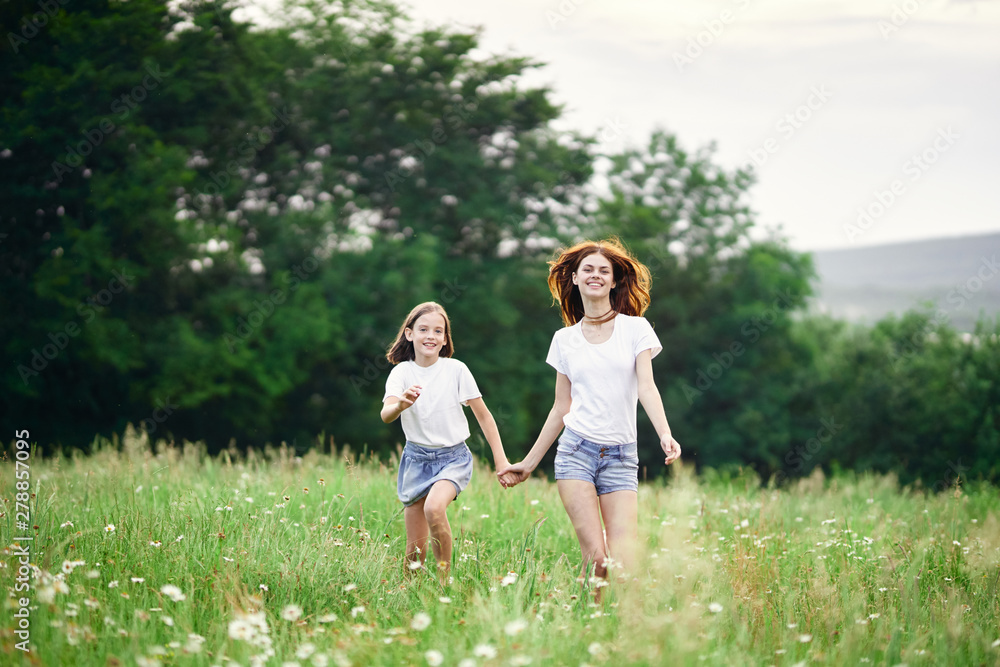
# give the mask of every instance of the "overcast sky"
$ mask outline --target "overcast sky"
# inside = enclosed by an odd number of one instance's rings
[[[464,0],[410,0],[405,4],[418,23],[482,26],[485,51],[532,56],[548,65],[529,76],[528,82],[549,84],[566,110],[560,126],[609,135],[608,149],[644,144],[656,126],[676,134],[689,151],[715,141],[717,161],[730,168],[757,160],[759,181],[750,193],[761,225],[781,226],[797,250],[859,246],[1000,230],[1000,2],[904,0],[614,0],[511,0],[481,3]],[[858,208],[867,209],[871,217],[858,221]]]

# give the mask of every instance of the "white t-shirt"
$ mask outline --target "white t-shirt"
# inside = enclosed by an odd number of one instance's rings
[[[414,361],[401,362],[394,367],[387,378],[383,402],[390,397],[402,398],[406,389],[413,385],[420,385],[422,389],[420,395],[412,405],[401,413],[400,419],[407,440],[426,447],[445,447],[460,444],[470,437],[468,422],[462,407],[470,400],[482,396],[471,373],[465,364],[457,359],[442,357],[429,367],[421,367]]]
[[[643,351],[649,349],[654,358],[663,348],[646,318],[618,314],[614,321],[614,329],[610,338],[599,344],[590,344],[583,336],[581,323],[561,329],[554,334],[546,362],[571,381],[571,409],[564,419],[564,425],[587,439],[600,444],[615,445],[637,442],[636,413],[638,393],[635,359]]]

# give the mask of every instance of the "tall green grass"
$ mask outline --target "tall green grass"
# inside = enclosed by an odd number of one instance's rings
[[[1000,498],[991,486],[964,488],[935,496],[899,486],[894,478],[846,475],[827,480],[819,474],[781,490],[762,488],[754,476],[697,478],[679,467],[668,482],[642,484],[639,494],[641,548],[637,571],[603,589],[600,603],[593,602],[594,581],[580,581],[578,545],[553,483],[538,478],[504,491],[486,466],[478,466],[472,484],[448,510],[456,544],[451,583],[441,584],[435,572],[407,570],[403,556],[405,533],[395,490],[396,461],[317,451],[298,457],[287,449],[208,457],[198,445],[152,447],[131,431],[120,444],[103,443],[90,455],[32,460],[33,566],[30,655],[15,650],[13,599],[4,602],[0,656],[4,664],[79,665],[283,665],[582,665],[1000,664]],[[14,535],[14,466],[8,459],[0,467],[0,495],[4,500],[0,544],[10,545]],[[5,548],[0,581],[12,591],[18,560]]]

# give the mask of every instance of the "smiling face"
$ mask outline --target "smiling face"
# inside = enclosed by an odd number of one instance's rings
[[[414,323],[412,328],[405,328],[405,338],[413,344],[415,360],[420,366],[427,366],[436,362],[446,342],[446,324],[445,319],[439,312],[429,312],[420,316]]]
[[[609,298],[610,292],[616,285],[614,279],[612,263],[603,254],[595,253],[583,258],[572,276],[573,283],[577,286],[582,296],[597,300]]]

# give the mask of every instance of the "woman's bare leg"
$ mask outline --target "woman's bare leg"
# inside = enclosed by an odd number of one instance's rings
[[[599,501],[605,528],[608,554],[622,570],[610,573],[612,577],[623,572],[630,576],[635,576],[635,551],[638,539],[637,528],[637,492],[625,490],[610,493],[599,496]]]
[[[585,568],[584,577],[589,573],[589,564],[593,563],[595,576],[606,577],[604,563],[607,553],[601,519],[601,510],[594,484],[577,480],[557,480],[557,486],[561,498],[578,538]]]

